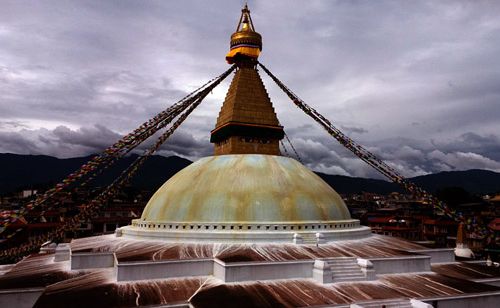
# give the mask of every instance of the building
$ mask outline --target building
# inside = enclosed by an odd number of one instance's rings
[[[79,210],[86,201],[92,198],[93,189],[82,189],[74,190],[72,194],[66,193],[61,194],[56,201],[59,206],[46,210],[32,210],[22,219],[8,225],[6,231],[0,234],[0,249],[3,249],[2,240],[8,239],[5,243],[7,247],[11,247],[28,240],[32,237],[57,228],[61,226],[64,221],[79,211]],[[123,191],[117,196],[108,202],[107,206],[98,213],[86,220],[82,220],[79,227],[68,234],[69,237],[78,237],[107,234],[114,233],[115,229],[130,224],[131,220],[137,218],[143,209],[147,200],[143,200],[143,196],[149,193],[145,191],[137,192],[133,194],[128,194]],[[10,210],[14,209],[19,204],[28,200],[21,197],[5,201],[5,215],[11,214]],[[9,236],[15,233],[15,237]],[[4,212],[0,212],[1,217]]]
[[[429,249],[407,241],[371,233],[370,229],[351,217],[343,201],[337,193],[317,176],[295,160],[279,155],[279,140],[284,136],[256,67],[256,60],[262,47],[261,36],[254,31],[249,11],[245,5],[236,31],[231,38],[231,48],[227,61],[238,66],[210,140],[215,144],[215,155],[203,158],[187,167],[166,182],[150,199],[140,218],[133,220],[131,225],[116,229],[115,234],[84,238],[57,245],[49,244],[41,249],[41,253],[29,257],[14,265],[2,266],[0,280],[0,305],[5,306],[28,307],[151,306],[174,307],[398,307],[469,307],[473,305],[496,308],[500,302],[500,274],[496,268],[485,263],[456,263],[452,249]],[[449,275],[446,266],[455,269]]]

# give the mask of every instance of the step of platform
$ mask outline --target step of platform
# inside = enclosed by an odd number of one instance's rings
[[[390,299],[388,300],[379,300],[375,301],[365,302],[356,303],[357,307],[370,308],[378,308],[382,307],[391,308],[411,308],[413,307],[409,299]]]
[[[335,258],[328,260],[328,264],[332,273],[333,282],[361,281],[366,280],[366,277],[357,262],[357,258],[353,257],[344,257],[340,258]]]

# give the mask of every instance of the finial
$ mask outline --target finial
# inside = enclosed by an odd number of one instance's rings
[[[252,29],[250,27],[248,17],[246,14],[243,18],[241,29],[241,31],[252,31]]]
[[[255,29],[251,18],[250,11],[246,3],[243,9],[242,8],[240,19],[237,26],[236,32],[241,31],[255,31]]]
[[[245,2],[245,5],[241,11],[241,15],[237,25],[236,32],[231,35],[230,50],[226,57],[226,61],[231,64],[239,62],[236,59],[245,59],[250,60],[253,64],[258,57],[262,48],[262,38],[260,34],[256,32],[247,4]]]

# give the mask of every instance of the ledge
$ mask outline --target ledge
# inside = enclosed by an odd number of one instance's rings
[[[71,270],[78,269],[104,268],[115,267],[115,254],[112,252],[84,252],[80,253],[72,253],[71,258]]]
[[[410,256],[391,257],[369,258],[364,258],[372,262],[375,274],[398,274],[402,273],[423,272],[427,272],[431,271],[430,260],[431,262],[431,257],[426,255],[414,255]]]
[[[212,275],[213,271],[213,259],[188,259],[190,260],[158,261],[136,261],[120,263],[117,264],[117,281],[128,281],[154,279],[163,279],[176,277],[199,276],[205,276]]]
[[[231,282],[266,280],[291,279],[296,278],[312,278],[313,273],[314,260],[303,260],[289,261],[271,262],[267,261],[261,262],[242,262],[226,263],[218,259],[214,259],[214,269],[213,273],[214,277],[219,279],[226,283]]]

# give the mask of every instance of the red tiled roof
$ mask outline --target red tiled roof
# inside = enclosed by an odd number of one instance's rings
[[[31,223],[27,225],[28,229],[35,229],[52,228],[58,227],[63,223],[59,222],[48,222],[46,223]]]
[[[497,195],[492,198],[487,201],[494,202],[500,202],[500,195]]]
[[[457,225],[457,222],[448,220],[442,220],[430,219],[426,219],[422,222],[425,224],[434,225]]]
[[[133,219],[136,219],[132,217],[94,217],[96,218],[92,218],[92,222],[95,223],[103,223],[120,222],[129,222]]]
[[[386,226],[381,228],[383,229],[381,230],[388,231],[417,231],[415,230],[417,229],[403,226]]]
[[[372,217],[368,218],[368,222],[371,223],[389,223],[390,221],[396,219],[392,216],[388,216],[390,217],[384,216],[386,217]]]
[[[494,231],[500,231],[500,218],[495,218],[495,219],[491,221],[488,225],[488,229],[489,228]]]

